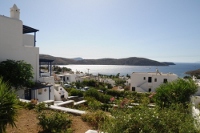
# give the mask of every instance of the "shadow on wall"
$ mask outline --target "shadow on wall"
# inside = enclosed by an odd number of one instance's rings
[[[64,92],[64,99],[67,99],[68,97],[68,93],[64,88],[59,85],[55,85],[54,88],[54,100],[57,101],[63,101],[63,99],[61,99],[60,90],[61,88]]]

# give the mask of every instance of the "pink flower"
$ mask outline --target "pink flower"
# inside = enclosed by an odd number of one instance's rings
[[[150,96],[149,94],[149,98],[151,98],[157,93],[153,92]]]
[[[112,102],[116,99],[113,97],[109,99],[111,100],[110,101]]]

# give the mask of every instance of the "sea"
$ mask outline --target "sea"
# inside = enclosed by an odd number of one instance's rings
[[[74,64],[66,65],[60,65],[60,67],[66,67],[71,69],[75,72],[78,71],[95,75],[101,74],[106,75],[115,75],[119,73],[120,73],[120,76],[126,76],[127,74],[130,75],[134,72],[156,72],[156,68],[157,69],[162,73],[174,73],[178,75],[178,77],[182,78],[183,77],[188,75],[184,73],[192,70],[200,69],[200,63],[174,63],[177,65],[161,66],[141,66],[123,65],[72,65]]]

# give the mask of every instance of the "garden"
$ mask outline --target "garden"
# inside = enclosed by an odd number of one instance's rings
[[[33,100],[29,103],[20,102],[15,93],[15,89],[12,89],[13,83],[17,81],[10,79],[8,74],[4,72],[4,78],[0,77],[0,133],[9,132],[16,132],[21,133],[25,132],[56,133],[83,133],[90,129],[94,129],[102,132],[113,133],[178,133],[200,133],[199,124],[193,117],[192,114],[190,98],[197,90],[197,85],[190,79],[179,79],[172,82],[165,83],[156,89],[156,93],[140,93],[128,91],[119,91],[111,89],[108,84],[101,83],[94,81],[85,81],[82,83],[73,83],[77,86],[88,86],[90,89],[86,91],[82,91],[74,88],[66,88],[70,95],[82,97],[88,101],[84,104],[76,106],[71,105],[71,108],[74,108],[87,111],[87,113],[80,116],[75,116],[71,114],[58,111],[49,110],[48,106],[43,103],[38,104]],[[22,68],[20,64],[24,64],[28,70],[31,66],[18,62],[8,61],[8,66],[13,66],[13,62],[19,64],[19,69]],[[21,84],[16,84],[15,88],[26,85],[31,85],[32,83],[28,81],[26,82],[21,82]],[[7,68],[5,64],[0,64],[0,71],[3,68]],[[30,78],[23,77],[30,80],[31,77],[31,72],[30,75],[25,74]],[[119,84],[124,82],[119,81]]]

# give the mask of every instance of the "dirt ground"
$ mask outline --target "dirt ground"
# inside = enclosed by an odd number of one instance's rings
[[[37,133],[41,130],[38,125],[37,126],[38,121],[36,117],[37,117],[37,113],[33,110],[20,109],[18,112],[18,115],[16,125],[18,127],[14,127],[8,126],[6,132],[9,133]],[[77,116],[71,115],[72,122],[72,126],[71,127],[74,131],[74,133],[85,133],[87,130],[92,129],[92,125],[91,127],[87,122],[83,122],[80,116]]]

